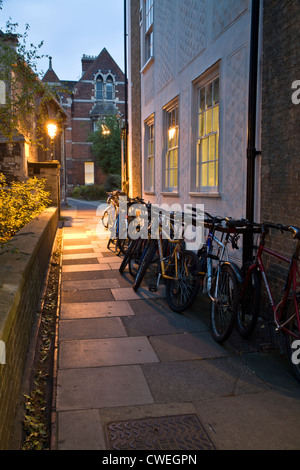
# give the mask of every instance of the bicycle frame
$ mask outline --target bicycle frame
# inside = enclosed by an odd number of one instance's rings
[[[300,271],[297,262],[300,250],[300,242],[298,239],[294,255],[293,254],[292,260],[264,246],[264,240],[263,238],[259,245],[254,263],[248,269],[241,293],[241,296],[243,296],[253,270],[258,270],[262,275],[272,309],[277,332],[278,331],[283,331],[293,337],[300,338],[300,322],[297,298],[297,286],[299,289],[300,283]],[[274,297],[271,291],[262,257],[264,252],[265,253],[277,259],[289,264],[289,268],[284,288],[284,293],[282,298],[278,304],[275,303]],[[290,299],[289,295],[291,290],[292,287],[292,299],[294,303],[295,310],[291,316],[282,323],[280,323],[283,319],[283,313],[288,300]],[[296,314],[297,318],[298,336],[285,326],[293,319]],[[297,275],[299,279],[297,283]]]
[[[236,233],[235,231],[230,232],[230,229],[226,233],[225,241],[220,240],[214,233],[214,230],[209,230],[206,242],[207,248],[207,274],[206,272],[207,280],[207,293],[210,298],[213,302],[217,302],[218,295],[218,290],[219,274],[221,265],[225,263],[229,263],[233,268],[233,264],[230,262],[228,252],[227,246],[230,241],[230,233]],[[213,271],[213,260],[217,261],[216,274],[216,281],[215,292],[213,296],[211,292]],[[218,256],[212,254],[213,243],[216,243],[221,250]]]

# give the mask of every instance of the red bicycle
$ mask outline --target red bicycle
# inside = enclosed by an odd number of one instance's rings
[[[273,312],[276,331],[284,333],[286,339],[287,351],[288,357],[296,378],[300,383],[300,318],[299,314],[300,304],[300,274],[299,265],[300,243],[300,229],[297,227],[278,224],[277,225],[269,224],[251,224],[251,228],[256,228],[260,227],[261,237],[257,252],[254,261],[246,263],[242,270],[242,282],[241,286],[239,307],[237,317],[237,328],[240,334],[246,338],[250,336],[256,325],[259,314],[261,293],[261,278],[263,279]],[[262,259],[264,253],[284,262],[289,264],[288,272],[283,291],[282,299],[276,303],[268,281],[265,267]],[[291,232],[296,242],[291,258],[288,258],[270,249],[265,246],[265,238],[270,228],[280,229],[283,232]]]

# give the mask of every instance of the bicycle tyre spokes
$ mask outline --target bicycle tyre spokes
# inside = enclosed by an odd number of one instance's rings
[[[212,285],[212,290],[215,294],[216,300],[211,302],[211,311],[210,318],[211,332],[214,339],[218,342],[223,342],[229,337],[235,325],[239,299],[239,292],[237,280],[232,268],[228,265],[223,264],[220,268],[218,280],[214,279]]]
[[[168,275],[172,276],[172,279],[167,279],[166,284],[166,296],[168,304],[173,311],[180,313],[190,307],[194,301],[199,291],[200,281],[198,273],[199,271],[199,261],[195,253],[187,250],[180,252],[174,254],[177,256],[177,273],[174,264],[172,269],[170,268]]]
[[[245,338],[249,338],[253,332],[256,326],[258,319],[260,308],[261,290],[261,286],[259,274],[256,269],[255,269],[248,273],[248,270],[252,263],[246,263],[242,269],[242,274],[243,278],[247,280],[247,284],[243,288],[242,297],[241,295],[237,316],[237,329],[241,336]]]

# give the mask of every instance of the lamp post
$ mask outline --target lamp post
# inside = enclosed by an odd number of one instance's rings
[[[47,125],[47,131],[49,136],[51,140],[51,158],[49,159],[53,160],[55,147],[54,146],[54,139],[57,133],[57,126],[55,123],[51,122],[50,121]]]

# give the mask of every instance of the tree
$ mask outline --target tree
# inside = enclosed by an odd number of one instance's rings
[[[41,41],[37,47],[32,44],[28,48],[27,43],[29,28],[28,23],[23,34],[16,33],[18,24],[7,20],[5,32],[0,29],[0,86],[1,90],[0,97],[0,133],[6,140],[11,142],[14,136],[17,132],[24,134],[33,142],[42,144],[42,136],[44,132],[45,122],[48,117],[48,103],[54,99],[53,90],[41,81],[37,70],[37,61],[44,56],[39,53],[44,41]],[[59,113],[55,118],[58,123],[62,120]],[[2,8],[2,1],[0,0],[0,11]]]
[[[90,135],[89,140],[92,144],[92,153],[94,156],[98,165],[106,175],[113,174],[121,175],[121,132],[119,123],[115,115],[110,115],[99,119],[97,125],[98,129]]]

